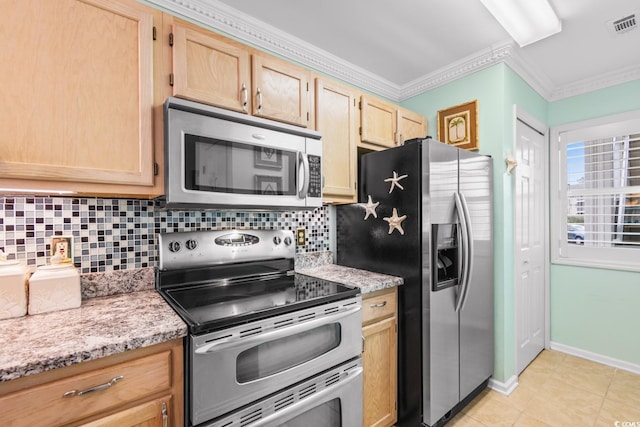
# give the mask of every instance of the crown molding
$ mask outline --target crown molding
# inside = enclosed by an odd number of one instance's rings
[[[207,27],[268,51],[279,55],[287,59],[381,96],[398,102],[399,86],[370,72],[276,28],[236,10],[217,0],[145,0],[146,2]]]
[[[396,102],[402,101],[499,63],[505,63],[539,94],[547,101],[554,101],[634,80],[640,79],[640,66],[634,66],[559,87],[555,87],[549,78],[524,59],[520,53],[520,48],[511,40],[502,42],[462,59],[402,86],[398,85],[274,27],[236,10],[217,0],[140,0],[171,13],[265,50],[322,73]]]
[[[503,42],[462,59],[411,82],[402,87],[398,98],[402,101],[458,79],[466,76],[501,62],[505,62],[512,55],[513,49],[513,42]]]
[[[634,65],[594,77],[581,80],[570,84],[555,88],[547,99],[549,101],[555,101],[570,97],[621,84],[636,80],[640,80],[640,65]]]

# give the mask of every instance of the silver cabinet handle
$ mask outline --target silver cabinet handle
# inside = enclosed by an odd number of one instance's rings
[[[168,416],[167,405],[164,401],[162,404],[162,426],[164,427],[168,427]]]
[[[374,304],[370,304],[370,307],[373,308],[380,308],[386,306],[387,302],[386,300],[380,303]]]
[[[260,88],[257,88],[257,102],[258,100],[257,113],[259,114],[261,113],[263,101],[263,96],[261,91]]]
[[[80,396],[93,392],[103,390],[109,388],[118,382],[124,379],[124,376],[117,376],[112,378],[109,382],[99,385],[83,390],[72,390],[67,392],[63,394],[63,397],[67,397]]]
[[[242,95],[242,107],[244,112],[248,111],[247,110],[248,96],[248,91],[246,86],[243,82],[241,91]]]

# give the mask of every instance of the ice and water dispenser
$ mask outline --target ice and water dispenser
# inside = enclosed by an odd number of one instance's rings
[[[432,254],[433,276],[432,285],[433,291],[444,289],[458,284],[460,251],[459,250],[458,228],[457,224],[446,223],[448,224],[432,224]]]

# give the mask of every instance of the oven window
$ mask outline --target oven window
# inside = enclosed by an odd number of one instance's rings
[[[336,348],[340,345],[341,337],[341,328],[340,323],[327,324],[301,333],[263,343],[244,351],[238,355],[236,366],[236,378],[239,383],[245,383],[269,376],[286,370],[319,357]]]
[[[236,142],[185,134],[185,189],[202,191],[242,194],[295,195],[297,191],[296,185],[297,163],[297,152],[281,150]]]
[[[341,418],[341,404],[339,398],[336,398],[311,409],[282,424],[278,424],[278,427],[307,427],[311,426],[318,427],[339,427],[342,425]]]

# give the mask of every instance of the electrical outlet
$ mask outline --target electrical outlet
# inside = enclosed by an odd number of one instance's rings
[[[296,231],[296,246],[301,247],[305,246],[306,240],[306,230],[303,228],[298,228]]]

